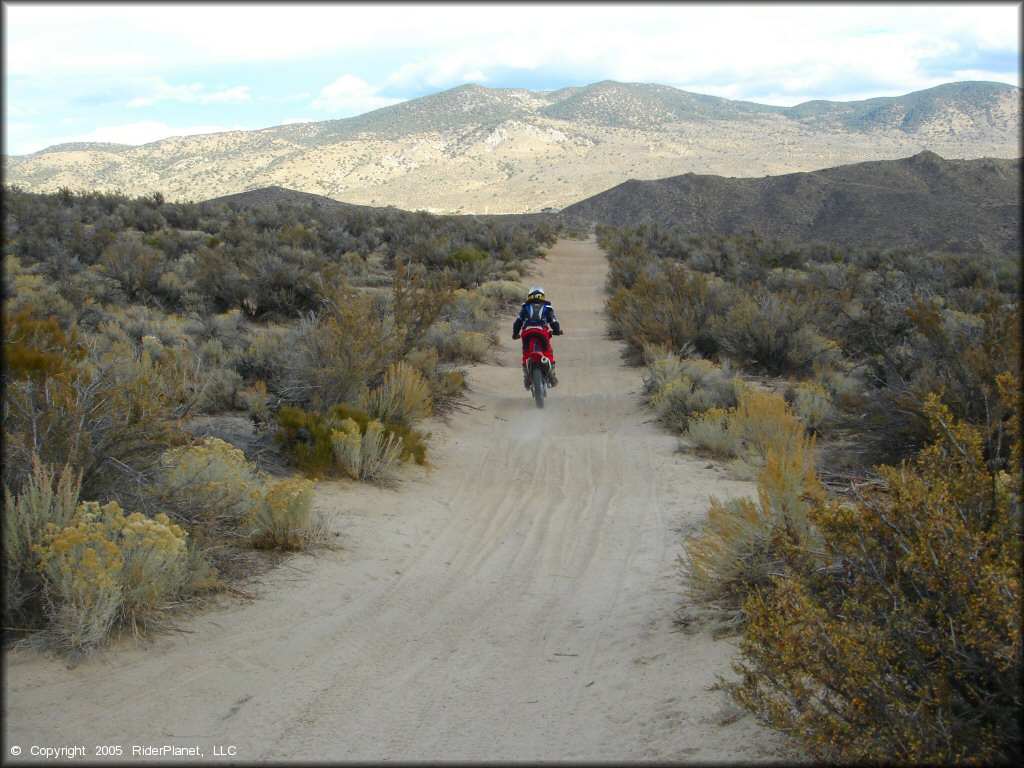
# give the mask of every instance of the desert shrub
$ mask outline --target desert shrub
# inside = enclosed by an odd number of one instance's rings
[[[272,419],[270,407],[270,401],[266,385],[262,380],[257,380],[248,387],[239,392],[238,397],[242,405],[248,413],[258,431],[264,430],[270,423]]]
[[[738,455],[740,447],[740,437],[735,430],[731,428],[730,411],[722,408],[712,408],[702,413],[692,416],[688,421],[686,433],[687,438],[699,449],[719,457],[733,457]]]
[[[413,350],[405,357],[405,362],[421,374],[429,386],[431,402],[431,411],[435,413],[444,413],[454,406],[466,388],[466,380],[463,371],[447,363],[442,364],[437,348],[429,346]]]
[[[322,312],[304,316],[290,332],[280,352],[280,365],[273,371],[267,385],[288,404],[309,407],[315,410],[325,410],[335,403],[354,401],[361,387],[381,373],[399,354],[395,317],[381,314],[375,307],[373,297],[367,294],[354,294],[332,303]]]
[[[786,574],[795,553],[817,550],[819,537],[809,517],[812,507],[824,501],[824,491],[814,471],[814,438],[794,429],[793,434],[769,440],[765,450],[765,463],[757,480],[757,499],[737,498],[724,503],[713,497],[707,522],[699,535],[688,540],[685,546],[684,573],[690,595],[700,603],[709,604],[726,614],[740,615],[743,600],[755,586],[768,584],[772,576]]]
[[[197,355],[197,363],[202,369],[204,374],[202,386],[197,395],[193,409],[195,413],[204,414],[219,413],[234,410],[237,404],[239,393],[243,385],[242,376],[231,366],[232,357],[219,339],[209,339],[200,345]]]
[[[14,618],[26,604],[38,598],[42,587],[38,568],[39,556],[35,546],[40,544],[49,525],[62,529],[71,519],[78,504],[82,475],[67,465],[55,472],[43,464],[37,455],[32,456],[32,473],[18,493],[14,494],[5,485],[3,511],[3,566],[4,612],[5,626],[10,626]],[[28,608],[26,617],[30,624],[38,617]]]
[[[245,457],[242,451],[217,438],[206,437],[191,445],[175,447],[162,453],[152,489],[158,505],[178,519],[194,525],[212,525],[234,527],[249,516],[258,504],[264,479]]]
[[[28,473],[33,452],[49,465],[71,464],[83,472],[82,496],[109,499],[125,481],[124,466],[138,473],[151,467],[161,452],[181,440],[180,419],[194,397],[183,374],[189,367],[179,354],[165,351],[159,363],[122,341],[103,350],[86,348],[53,330],[17,323],[6,347],[15,361],[15,373],[5,387],[3,422],[5,438],[5,474],[8,484],[15,485]]]
[[[376,420],[368,421],[363,429],[354,419],[346,418],[339,428],[331,431],[331,442],[336,462],[350,478],[363,481],[376,481],[385,484],[393,484],[397,479],[395,471],[401,459],[402,449],[402,439],[386,429],[382,423]]]
[[[144,305],[133,305],[123,308],[109,308],[104,314],[106,323],[117,326],[123,331],[123,335],[117,333],[117,338],[128,338],[135,346],[139,345],[143,337],[148,336],[156,337],[164,347],[176,347],[185,345],[189,341],[188,324],[182,319],[174,315],[168,315]]]
[[[387,368],[380,384],[372,389],[366,387],[359,393],[358,406],[381,421],[408,426],[413,426],[430,415],[432,402],[431,389],[423,375],[414,367],[400,360]]]
[[[609,331],[615,337],[622,338],[628,345],[631,359],[637,359],[645,345],[659,345],[669,349],[680,350],[689,347],[707,355],[715,353],[719,347],[710,334],[710,321],[721,309],[710,281],[704,275],[673,266],[663,269],[638,267],[638,272],[632,282],[622,277],[608,299],[606,307],[609,319]]]
[[[45,587],[46,611],[49,622],[45,634],[46,640],[62,650],[76,654],[86,652],[101,643],[116,625],[125,624],[137,632],[148,623],[162,618],[175,599],[191,591],[198,575],[190,569],[185,532],[162,515],[150,519],[136,512],[126,516],[116,501],[103,506],[95,502],[83,502],[65,528],[50,527],[38,548]]]
[[[149,623],[159,623],[164,610],[168,609],[176,599],[192,593],[198,580],[205,577],[206,573],[193,570],[196,563],[189,555],[185,531],[160,512],[151,519],[136,512],[127,516],[116,540],[123,559],[120,581],[122,586],[121,620],[137,633]]]
[[[501,309],[508,309],[516,307],[524,301],[524,292],[522,283],[509,280],[494,280],[482,284],[476,289],[477,293],[495,302],[496,306]]]
[[[1022,659],[1020,621],[1021,496],[1019,432],[1014,435],[1014,471],[992,471],[984,455],[985,430],[958,422],[934,394],[925,403],[934,439],[914,462],[880,469],[886,487],[847,502],[827,503],[811,515],[823,537],[830,568],[797,568],[751,595],[744,605],[749,620],[736,667],[742,678],[733,691],[735,698],[768,724],[799,739],[817,758],[844,763],[966,764],[1016,764],[1022,758],[1020,673]]]
[[[188,325],[187,330],[194,339],[199,343],[215,340],[219,342],[225,350],[232,352],[244,348],[249,339],[249,335],[245,323],[245,319],[240,310],[233,309],[221,314],[204,314],[195,316]]]
[[[492,340],[488,334],[480,332],[457,329],[451,322],[443,321],[433,325],[424,338],[424,342],[438,351],[441,360],[448,361],[468,361],[479,362],[485,359],[492,346]]]
[[[472,331],[458,330],[452,338],[450,343],[444,348],[451,359],[478,362],[484,361],[492,346],[492,340],[488,334]]]
[[[159,290],[159,281],[164,271],[165,264],[162,252],[145,243],[139,238],[128,232],[123,232],[118,235],[116,240],[106,247],[100,256],[99,264],[104,275],[115,283],[129,302],[148,299]]]
[[[455,291],[451,295],[451,302],[438,316],[438,320],[449,323],[453,329],[472,332],[492,336],[495,317],[498,307],[496,300],[483,292],[477,290],[469,291],[460,289]]]
[[[720,367],[709,361],[697,358],[681,358],[674,353],[648,346],[646,350],[649,375],[643,384],[651,406],[662,423],[675,432],[685,432],[692,416],[716,408],[730,408],[738,403],[739,381],[732,376],[728,367]]]
[[[763,465],[766,461],[769,448],[774,444],[786,445],[785,453],[790,453],[790,444],[799,443],[803,438],[804,427],[780,394],[758,391],[748,387],[743,389],[737,406],[731,417],[730,428],[736,431],[742,442],[744,451],[759,465]],[[792,451],[799,450],[792,444]]]
[[[282,327],[269,327],[253,331],[244,350],[235,362],[235,369],[247,380],[259,380],[270,382],[282,378],[286,363],[284,351],[289,343],[288,330]]]
[[[77,320],[77,313],[74,305],[62,295],[57,285],[32,269],[25,268],[15,256],[8,254],[4,260],[4,289],[6,310],[11,313],[17,313],[30,305],[34,314],[39,317],[56,319],[62,328],[70,328]]]
[[[711,333],[721,349],[736,359],[757,365],[774,374],[801,374],[809,372],[815,362],[821,363],[836,357],[838,353],[836,345],[823,337],[807,324],[809,310],[801,307],[790,297],[765,291],[754,297],[740,291],[725,314],[716,318],[711,324]]]
[[[254,546],[261,549],[302,550],[316,540],[318,533],[313,511],[314,489],[312,481],[299,479],[287,479],[275,483],[267,489],[264,497],[255,505],[249,521],[254,531],[251,535]]]
[[[283,406],[277,413],[278,430],[275,434],[275,440],[282,444],[293,464],[309,476],[331,475],[344,471],[335,454],[333,432],[342,431],[346,420],[351,420],[358,426],[360,435],[365,435],[373,419],[366,411],[346,404],[338,404],[322,414],[290,406]],[[426,436],[412,428],[399,425],[385,424],[386,432],[395,437],[395,442],[401,445],[400,460],[414,459],[419,465],[426,462]]]
[[[705,390],[700,389],[690,378],[681,378],[669,382],[651,397],[650,403],[659,420],[669,429],[679,434],[685,431],[690,419],[694,414],[701,413],[715,407],[715,403]]]
[[[453,276],[456,283],[463,288],[472,288],[487,279],[489,275],[497,269],[494,259],[484,252],[471,247],[458,249],[448,255],[446,266]]]
[[[833,410],[832,401],[827,390],[820,385],[808,382],[803,382],[794,387],[793,400],[793,411],[815,432],[820,434],[825,424],[831,416]]]
[[[643,390],[648,399],[655,395],[668,384],[673,381],[681,379],[683,375],[682,356],[661,345],[649,344],[643,348],[643,356],[647,366],[647,374],[643,380]],[[692,346],[685,349],[685,353],[689,353],[693,350]]]

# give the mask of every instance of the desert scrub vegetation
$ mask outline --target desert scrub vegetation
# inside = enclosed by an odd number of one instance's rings
[[[96,503],[90,537],[140,513],[151,523],[163,515],[185,535],[188,573],[217,568],[221,578],[242,578],[256,566],[254,546],[273,550],[317,547],[325,524],[299,479],[269,478],[264,467],[285,475],[271,436],[283,429],[281,448],[299,469],[342,473],[328,431],[302,451],[288,425],[290,407],[314,424],[328,423],[338,430],[349,417],[359,426],[362,476],[382,478],[395,468],[388,451],[375,459],[375,444],[400,448],[398,461],[425,461],[428,435],[415,427],[428,415],[443,416],[456,407],[468,382],[462,365],[487,354],[495,316],[516,281],[559,233],[552,217],[442,217],[389,209],[219,202],[170,204],[158,193],[137,198],[87,191],[40,195],[4,187],[3,436],[5,627],[20,630],[79,626],[63,647],[83,647],[127,622],[142,631],[163,608],[132,608],[116,561],[132,557],[99,544],[50,558],[46,589],[36,550],[47,534],[55,547],[77,506]],[[77,558],[88,558],[98,591],[76,619],[60,591]],[[243,421],[251,421],[252,437],[236,444],[195,438],[207,423]],[[169,592],[154,603],[192,600],[187,589]],[[268,451],[274,460],[256,466]]]
[[[21,615],[30,621],[39,614],[42,584],[39,568],[39,547],[49,527],[60,529],[68,525],[78,504],[82,476],[66,465],[58,471],[52,471],[35,454],[32,458],[32,471],[16,497],[5,484],[3,511],[3,555],[2,574],[4,593],[4,626],[14,626]]]
[[[250,516],[259,502],[266,479],[244,455],[243,451],[218,438],[208,437],[186,446],[175,447],[164,452],[161,456],[150,492],[151,497],[158,506],[182,522],[197,525],[233,528]]]
[[[598,227],[599,243],[608,251],[610,263],[607,308],[609,333],[625,340],[628,358],[640,363],[646,345],[659,345],[678,354],[689,347],[708,360],[731,360],[738,372],[787,379],[792,385],[821,379],[821,371],[834,371],[843,384],[829,390],[831,408],[802,396],[799,406],[817,428],[827,425],[830,435],[857,446],[855,461],[863,467],[913,457],[927,441],[928,423],[922,404],[927,393],[940,393],[955,417],[987,426],[987,449],[1006,457],[1002,424],[1007,416],[996,395],[995,380],[1000,374],[1020,369],[1019,264],[1003,255],[986,253],[933,253],[914,248],[892,249],[793,243],[756,235],[698,238],[672,228],[649,224],[625,228]]]
[[[721,367],[701,357],[682,356],[661,347],[647,346],[644,352],[648,373],[644,380],[644,393],[650,405],[662,423],[669,429],[677,433],[685,432],[692,418],[713,409],[726,410],[735,407],[742,389],[742,382],[732,374],[728,362]],[[691,346],[683,352],[692,351]]]
[[[274,437],[282,444],[296,466],[311,477],[328,477],[346,475],[354,479],[391,481],[397,464],[411,459],[420,465],[426,462],[426,435],[407,425],[395,423],[383,423],[358,407],[339,403],[324,414],[289,406],[281,408],[278,414],[278,430]]]
[[[798,421],[791,419],[787,428],[768,436],[764,445],[764,464],[758,474],[756,499],[742,497],[723,502],[713,497],[706,522],[700,533],[686,543],[683,561],[685,577],[692,597],[698,602],[712,606],[735,625],[744,620],[743,601],[752,590],[768,584],[774,576],[787,576],[789,560],[815,559],[820,556],[820,535],[811,521],[810,509],[824,498],[824,490],[815,472],[815,438],[806,434]]]
[[[249,521],[252,531],[250,535],[256,548],[290,551],[306,549],[312,544],[323,540],[326,533],[325,517],[315,514],[313,509],[314,489],[312,481],[303,479],[285,479],[268,486],[255,505]]]
[[[138,632],[148,624],[161,620],[176,600],[192,591],[206,574],[192,566],[197,562],[188,555],[185,531],[161,514],[149,518],[139,513],[125,514],[115,501],[102,506],[95,502],[82,502],[66,526],[49,525],[38,547],[47,625],[42,637],[50,645],[76,655],[87,652],[105,640],[115,626],[122,625]]]
[[[634,360],[654,343],[681,359],[697,352],[710,361],[731,362],[744,377],[735,406],[698,409],[685,405],[686,435],[698,449],[733,460],[733,470],[756,479],[755,497],[712,502],[705,525],[685,542],[682,571],[688,601],[701,616],[740,636],[735,679],[720,681],[737,703],[802,744],[813,758],[839,763],[1014,764],[1021,760],[1020,628],[1021,486],[1019,265],[988,253],[950,254],[771,241],[759,237],[695,238],[664,227],[647,226],[598,232],[610,255],[609,329],[624,339]],[[650,369],[646,395],[682,374],[671,358]],[[668,285],[687,286],[696,307],[670,314]],[[833,450],[824,467],[820,439]],[[776,377],[756,388],[751,378]]]
[[[818,504],[808,513],[823,537],[826,568],[795,557],[786,576],[751,592],[744,603],[747,622],[736,667],[741,679],[731,688],[735,697],[764,721],[800,740],[815,756],[840,763],[897,762],[912,764],[1013,764],[1021,759],[1021,634],[1020,619],[1021,495],[1020,474],[994,469],[984,456],[985,431],[959,422],[934,394],[925,403],[934,441],[913,461],[881,469],[884,486],[849,500]],[[1020,467],[1019,433],[1012,439],[1016,469]]]

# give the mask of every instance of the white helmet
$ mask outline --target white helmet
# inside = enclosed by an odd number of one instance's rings
[[[527,300],[528,301],[535,300],[533,299],[545,300],[545,293],[543,288],[539,286],[535,286],[530,289]]]

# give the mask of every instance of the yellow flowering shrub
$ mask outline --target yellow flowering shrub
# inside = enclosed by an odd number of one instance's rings
[[[257,503],[264,478],[245,457],[243,452],[219,438],[207,437],[191,445],[174,448],[164,452],[160,459],[160,470],[155,483],[155,490],[163,507],[172,511],[180,518],[195,523],[223,522],[236,524],[247,518]]]
[[[187,591],[193,576],[189,569],[190,564],[186,549],[186,532],[162,513],[150,519],[136,511],[125,518],[117,541],[123,557],[121,576],[123,591],[123,614],[133,627],[146,620],[146,613],[156,611],[179,595]]]
[[[39,570],[43,575],[49,624],[48,633],[58,646],[73,652],[82,652],[100,643],[118,623],[126,623],[136,631],[151,618],[160,615],[172,601],[192,588],[194,574],[191,570],[184,531],[162,514],[150,519],[138,513],[126,515],[116,501],[103,505],[90,501],[81,503],[67,526],[48,525],[46,533],[38,546]]]
[[[748,621],[736,670],[742,677],[732,691],[737,700],[770,725],[799,738],[816,757],[841,763],[952,764],[1018,764],[1022,757],[1021,707],[1024,702],[1021,686],[1021,486],[1018,411],[1010,424],[1014,461],[1011,473],[988,464],[984,450],[985,429],[957,422],[935,394],[924,402],[934,440],[913,463],[879,468],[887,487],[845,503],[827,503],[811,511],[811,518],[822,534],[828,567],[792,567],[785,577],[753,593],[745,604]]]
[[[255,509],[250,519],[253,530],[253,543],[258,549],[302,550],[314,537],[315,531],[312,506],[314,495],[314,486],[311,481],[303,479],[289,479],[275,483],[268,488],[264,499]]]
[[[803,426],[785,401],[783,397],[773,392],[766,392],[745,388],[740,395],[738,405],[731,417],[730,428],[737,432],[751,457],[760,465],[764,465],[769,446],[781,442],[793,443],[801,439],[804,431]],[[800,451],[799,446],[793,445],[793,450]]]

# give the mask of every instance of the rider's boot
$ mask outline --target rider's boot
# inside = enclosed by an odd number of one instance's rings
[[[555,371],[553,363],[548,374],[549,386],[553,388],[557,386],[558,380]]]
[[[524,386],[527,390],[531,389],[531,382],[528,375],[527,368],[524,363],[522,367],[524,379]]]

